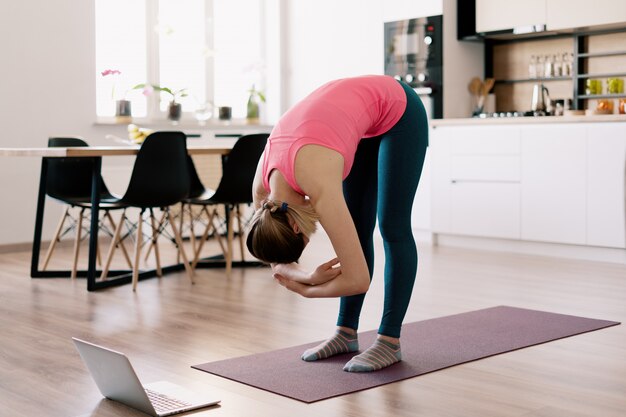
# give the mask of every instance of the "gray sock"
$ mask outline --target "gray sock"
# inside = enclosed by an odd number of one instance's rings
[[[401,352],[399,344],[394,344],[385,340],[377,339],[372,346],[362,353],[354,357],[344,366],[343,370],[349,372],[369,372],[378,370],[389,366],[402,360]]]
[[[358,338],[357,334],[351,334],[341,330],[337,330],[334,336],[317,346],[307,350],[302,355],[302,360],[307,361],[314,361],[324,359],[338,354],[358,351],[359,348],[358,343]]]

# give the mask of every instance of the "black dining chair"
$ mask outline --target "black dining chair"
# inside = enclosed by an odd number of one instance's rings
[[[192,158],[188,156],[187,160],[188,173],[190,181],[190,188],[189,195],[181,202],[181,206],[179,214],[179,229],[184,236],[184,230],[188,228],[189,234],[189,238],[193,252],[195,253],[196,245],[196,239],[195,224],[203,222],[202,216],[204,209],[199,212],[194,211],[192,206],[186,203],[189,199],[208,200],[216,191],[205,187],[201,180]],[[185,222],[186,215],[188,218],[188,223]],[[223,244],[220,238],[220,244],[223,248]]]
[[[72,157],[64,158],[49,158],[47,162],[48,166],[46,186],[46,195],[51,198],[66,205],[44,259],[42,270],[46,270],[58,242],[71,231],[75,229],[74,250],[71,277],[75,278],[77,274],[77,267],[81,242],[83,238],[83,225],[86,211],[91,209],[92,170],[94,161],[90,158]],[[103,217],[100,223],[100,230],[105,230],[110,236],[116,225],[109,211],[124,208],[119,202],[119,198],[111,193],[107,187],[102,177],[100,177],[100,207],[103,211]],[[54,137],[48,139],[48,147],[85,147],[89,146],[82,138],[74,137]],[[127,251],[123,243],[121,247],[129,265],[132,265]],[[76,218],[72,212],[75,207],[80,209]],[[105,219],[109,221],[110,229],[105,226]],[[98,260],[100,261],[100,253],[98,249]],[[87,230],[86,236],[93,231]]]
[[[244,258],[244,248],[241,205],[245,204],[250,205],[252,201],[252,186],[258,162],[263,152],[269,136],[268,134],[252,134],[242,136],[238,139],[231,151],[223,161],[223,174],[215,193],[205,192],[196,197],[188,197],[182,201],[191,206],[202,206],[202,210],[208,219],[203,235],[195,250],[194,258],[192,262],[192,268],[196,268],[204,244],[211,231],[216,236],[223,252],[226,263],[226,273],[230,274],[232,267],[234,230],[233,219],[236,215],[240,250],[242,262]],[[227,241],[226,247],[222,244],[220,233],[215,223],[219,206],[223,206],[226,217]]]
[[[155,255],[157,275],[162,276],[159,251],[157,241],[159,236],[165,229],[167,222],[172,230],[175,242],[182,257],[184,266],[192,283],[194,283],[193,273],[184,250],[181,236],[173,218],[170,207],[179,203],[188,196],[190,185],[187,156],[186,137],[184,133],[175,131],[169,132],[162,131],[153,133],[144,140],[135,161],[128,187],[124,195],[119,201],[125,208],[132,207],[139,209],[139,216],[136,225],[135,251],[133,264],[132,289],[136,291],[139,274],[139,265],[141,250],[144,245],[142,226],[144,222],[144,213],[148,211],[152,232],[149,240],[154,251]],[[115,231],[111,245],[102,271],[101,280],[105,280],[107,276],[116,245],[125,237],[121,233],[122,226],[126,218],[126,210],[123,210],[122,219]],[[161,220],[157,223],[154,213],[154,209],[160,209],[163,213]]]

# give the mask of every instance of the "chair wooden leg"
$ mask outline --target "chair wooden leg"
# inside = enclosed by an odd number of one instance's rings
[[[217,208],[214,208],[211,214],[211,218],[210,221],[212,224],[212,228],[214,232],[214,234],[219,244],[223,254],[225,258],[226,256],[227,247],[225,246],[221,235],[220,235],[218,226],[215,222],[218,214],[218,212]]]
[[[72,269],[71,274],[71,279],[75,279],[77,275],[77,268],[79,253],[80,245],[82,230],[82,226],[85,208],[81,208],[79,215],[79,220],[78,220],[76,236],[74,244],[74,256]]]
[[[202,210],[206,214],[207,218],[207,225],[204,232],[200,242],[195,252],[194,259],[192,263],[192,269],[195,269],[200,258],[200,254],[204,244],[208,237],[210,231],[213,230],[215,236],[219,244],[225,259],[226,259],[226,255],[227,249],[223,242],[218,230],[218,227],[215,222],[215,218],[217,214],[217,209],[213,209],[210,214],[208,210],[205,205]]]
[[[199,259],[200,253],[208,237],[208,235],[211,229],[212,220],[213,218],[214,212],[210,214],[205,206],[202,207],[202,212],[206,214],[207,218],[207,225],[205,229],[198,245],[194,250],[194,258],[191,265],[192,269],[195,269]]]
[[[147,261],[150,255],[154,245],[151,239],[150,242],[147,252],[146,250],[146,252],[144,260]],[[158,224],[158,230],[160,230],[165,220],[166,216],[165,212],[163,212],[162,216]]]
[[[115,229],[114,235],[112,239],[110,247],[108,252],[100,279],[102,281],[106,280],[109,270],[113,255],[118,243],[125,220],[125,210],[123,210],[121,218],[119,223]],[[132,268],[132,264],[128,259],[131,270]],[[123,243],[119,241],[122,245],[122,248],[124,248]],[[110,218],[109,221],[113,221]]]
[[[196,243],[194,220],[193,210],[192,209],[192,205],[188,203],[187,208],[188,206],[189,218],[189,222],[190,236],[191,246],[194,253],[195,253]],[[184,204],[183,207],[184,209]]]
[[[175,237],[176,242],[179,248],[179,252],[182,258],[184,267],[185,267],[188,276],[192,284],[195,284],[193,271],[189,263],[186,254],[184,250],[182,239],[180,234],[174,222],[173,217],[168,208],[166,208],[168,219],[173,232]]]
[[[181,234],[181,238],[182,238],[182,234],[184,223],[184,205],[182,202],[181,205],[179,219],[179,230]],[[177,256],[177,263],[180,263],[180,260],[181,256],[180,251],[178,251]]]
[[[156,266],[157,276],[162,277],[162,273],[158,243],[159,232],[156,224],[156,220],[154,216],[153,208],[150,208],[150,217],[152,229],[152,243],[154,247]]]
[[[227,277],[231,275],[232,268],[233,240],[234,235],[233,226],[233,222],[234,208],[231,207],[228,213],[227,220],[227,231],[228,229],[227,238],[227,243],[226,266],[226,271]]]
[[[123,241],[118,243],[118,244],[121,248],[126,261],[130,269],[132,269],[132,263],[130,257]],[[114,231],[115,229],[116,231],[117,227],[116,224],[113,219],[109,211],[106,211],[106,216]],[[124,216],[120,220],[122,225],[123,225]]]
[[[135,251],[133,268],[132,277],[132,290],[136,291],[138,281],[139,267],[141,249],[143,241],[142,229],[143,219],[143,208],[139,214],[136,234]]]
[[[59,222],[57,227],[53,238],[51,241],[46,254],[42,269],[42,271],[45,271],[47,267],[55,248],[57,243],[58,243],[61,232],[69,212],[70,206],[66,205],[62,216]]]
[[[102,261],[100,247],[99,240],[96,245],[96,255],[97,265],[102,266]]]
[[[243,238],[244,232],[242,226],[241,214],[240,205],[238,205],[240,204],[236,205],[236,212],[238,227],[238,233],[239,243],[241,258],[242,261],[245,261],[245,255]]]

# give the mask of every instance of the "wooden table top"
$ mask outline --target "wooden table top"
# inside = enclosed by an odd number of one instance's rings
[[[42,157],[88,157],[111,156],[128,156],[136,155],[139,150],[140,146],[94,146],[92,147],[56,147],[50,148],[46,147],[38,148],[0,148],[0,156],[19,156]],[[220,139],[219,142],[203,145],[188,146],[188,153],[191,155],[224,155],[228,154],[234,145],[237,139]]]

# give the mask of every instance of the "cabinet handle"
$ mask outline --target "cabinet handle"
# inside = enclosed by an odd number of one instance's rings
[[[467,183],[485,183],[506,184],[519,184],[520,182],[521,181],[507,180],[458,180],[452,179],[450,184]]]

